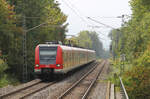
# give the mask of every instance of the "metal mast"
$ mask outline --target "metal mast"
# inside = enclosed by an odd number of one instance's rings
[[[28,78],[28,71],[27,71],[27,45],[26,44],[27,42],[26,42],[26,35],[27,35],[27,31],[26,31],[26,17],[24,11],[25,10],[25,4],[23,4],[23,24],[22,25],[23,25],[23,72],[22,72],[22,75],[23,76],[22,79],[23,79],[23,82],[26,82]],[[24,0],[25,1],[25,0]],[[24,3],[25,3],[25,2]]]

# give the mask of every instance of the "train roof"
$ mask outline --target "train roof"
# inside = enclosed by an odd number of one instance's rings
[[[68,46],[57,44],[40,44],[37,46],[59,46],[64,50],[74,50],[87,51],[94,52],[96,51],[92,50],[81,48]]]

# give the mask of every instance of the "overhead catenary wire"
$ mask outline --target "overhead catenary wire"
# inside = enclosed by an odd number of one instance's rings
[[[73,11],[73,13],[75,13],[87,26],[90,25],[95,25],[92,23],[87,22],[87,20],[86,16],[82,15],[84,14],[80,12],[82,11],[79,11],[77,7],[74,5],[68,0],[67,1],[63,0],[62,1],[63,3]]]
[[[101,32],[101,31],[97,31],[98,33],[104,36],[108,36],[104,34]]]
[[[67,1],[69,2],[68,6],[69,4],[76,9],[79,14],[82,13],[77,9],[78,8],[74,6],[76,5],[74,5],[68,0]],[[108,28],[116,29],[114,27],[107,25],[101,22],[98,22]],[[112,17],[114,16],[110,17],[112,16],[108,17],[100,17],[103,18],[122,18],[122,16]],[[82,14],[83,15],[79,15],[84,17],[87,18],[87,17]],[[76,12],[74,9],[73,10]],[[66,0],[62,0],[64,1]],[[89,16],[88,18],[90,18]],[[67,2],[66,1],[66,3],[67,3]],[[92,25],[93,25],[93,24],[92,23]]]
[[[93,18],[108,18],[112,19],[113,18],[120,19],[122,17],[120,16],[98,16],[96,17],[90,17]]]
[[[105,26],[106,27],[113,29],[117,29],[109,25],[103,23],[94,19],[90,17],[86,17],[89,19],[95,22]]]
[[[102,26],[96,26],[92,24],[93,25],[87,25],[89,26],[93,28],[93,27],[100,28]],[[99,37],[100,39],[105,40],[107,39],[105,38]],[[81,12],[76,8],[76,11],[77,9],[79,14]],[[71,5],[75,7],[71,2],[70,3]],[[101,34],[104,36],[105,36],[107,35],[103,35],[105,34],[100,33]],[[86,17],[86,16],[83,15],[83,17],[87,18]],[[68,1],[69,1],[70,0],[68,0]],[[69,5],[69,4],[68,3],[68,5]],[[73,9],[73,8],[72,7],[72,9]],[[81,15],[80,14],[80,16],[81,16]],[[99,34],[99,33],[98,33],[98,34]]]
[[[85,20],[85,19],[82,18],[70,5],[64,0],[61,1],[66,5],[66,6],[70,8],[72,12],[78,16],[83,22],[86,22],[84,23],[88,25]]]
[[[23,18],[23,22],[25,23],[23,24],[24,26],[23,27],[24,27],[24,31],[25,33],[24,34],[26,34],[28,32],[37,28],[40,27],[49,23],[49,22],[44,22],[44,23],[39,24],[39,25],[35,26],[33,28],[30,28],[30,29],[26,29],[26,22],[27,20],[26,19],[39,19],[40,17],[28,17],[28,16],[23,16],[23,17],[21,16],[21,18]],[[24,48],[23,49],[24,49],[24,52],[23,53],[25,53],[25,55],[24,54],[25,58],[24,58],[25,60],[24,60],[25,62],[24,62],[25,63],[24,70],[23,71],[25,70],[25,76],[27,76],[27,72],[29,72],[27,71],[29,69],[27,68],[27,46],[26,43],[28,43],[26,42],[26,36],[24,37],[24,41],[23,42],[25,43],[23,45]],[[72,10],[72,11],[74,11],[74,13],[76,13],[79,16],[82,21],[84,21],[87,24],[86,20],[82,17],[75,10]],[[23,77],[23,79],[25,79],[25,82],[28,78],[27,77]],[[61,27],[59,25],[51,25],[51,26],[58,26],[58,27]],[[70,7],[71,10],[72,8]],[[103,38],[100,38],[103,39]],[[23,13],[24,14],[24,13]],[[24,72],[23,72],[24,73]],[[24,75],[24,74],[23,74]]]
[[[72,8],[73,6],[75,7],[73,4],[70,3],[68,4],[68,3],[64,5],[67,5],[70,9],[73,9],[73,12],[76,13],[77,16],[79,16],[81,18],[82,15],[81,16],[79,12],[80,12],[76,7],[75,9],[79,11],[76,12],[74,9]],[[92,27],[92,29],[94,29],[93,27],[95,26],[93,24],[91,25],[92,24],[88,25],[89,26]],[[106,40],[106,38],[99,37],[99,39],[101,39],[101,40]],[[87,17],[83,15],[82,19],[84,20],[84,22],[86,22],[85,19],[83,19],[84,16],[87,19]],[[96,26],[97,28],[100,28],[100,26]],[[103,36],[107,36],[102,34]],[[65,3],[65,1],[64,2]],[[71,7],[70,6],[71,5]],[[104,24],[102,23],[104,25]],[[106,25],[105,26],[106,27]],[[108,26],[107,27],[108,28]],[[70,4],[70,5],[69,4]],[[78,12],[78,13],[77,12]],[[79,14],[78,13],[79,13]],[[88,24],[88,23],[87,23]],[[109,27],[110,28],[110,27]],[[111,28],[112,28],[112,27]],[[99,34],[99,33],[98,33]]]
[[[70,4],[73,9],[74,7],[74,9],[79,15],[79,16],[83,18],[83,21],[84,19],[86,23],[91,25],[95,25],[92,23],[87,22],[86,16],[73,4],[68,0],[65,2],[69,2],[67,3]]]
[[[81,15],[80,15],[80,11],[76,8],[75,7],[76,10],[75,10],[72,8],[73,6],[76,7],[68,0],[69,3],[68,3],[64,0],[61,1],[74,12],[77,16],[89,26],[92,27],[90,26],[94,26],[92,28],[95,26],[93,24],[91,25],[92,24],[88,25],[90,23],[85,22],[87,21],[83,18],[84,17],[87,19],[87,17],[83,15]],[[104,38],[99,38],[105,40],[107,39]],[[95,27],[99,27],[101,26],[97,26]],[[77,9],[79,11],[76,11]],[[104,25],[103,22],[102,24]],[[83,16],[82,18],[81,16],[82,16]],[[70,7],[70,5],[71,5],[71,6]],[[78,12],[78,13],[77,14],[77,12]],[[106,25],[105,26],[106,28]],[[108,29],[108,26],[107,27]],[[110,28],[110,27],[109,26],[109,28]],[[112,28],[112,27],[111,26],[111,28]],[[105,34],[105,36],[106,36],[106,35]]]
[[[82,17],[81,16],[79,13],[81,11],[77,10],[79,11],[75,11],[78,9],[74,10],[69,4],[70,4],[75,7],[74,5],[70,3],[68,4],[66,1],[62,0],[70,9],[72,9],[73,12],[79,17],[80,17],[80,19],[86,23],[87,24],[88,24],[84,18]],[[28,31],[32,30],[36,28],[44,25],[48,23],[43,23],[39,25],[34,27],[27,30]],[[101,22],[100,21],[101,24],[108,28],[109,27],[110,28],[114,28],[112,27]],[[27,18],[31,19],[29,18],[33,19],[31,18],[36,19],[40,18],[41,17],[25,17]],[[110,17],[104,17],[107,18],[112,18]],[[78,13],[77,14],[77,12],[78,12]],[[117,17],[116,16],[116,18],[117,18]],[[119,18],[119,17],[118,16],[118,18]]]
[[[104,27],[96,25],[88,25],[88,27],[95,28],[107,28],[105,27]]]
[[[38,25],[31,28],[25,30],[25,32],[28,32],[37,28],[45,25],[49,23],[50,23],[51,20],[47,21],[49,22],[44,22]],[[29,19],[31,18],[32,19],[36,18],[34,19],[38,19],[42,17],[22,17],[21,15],[22,18],[26,19],[30,18]],[[57,27],[61,27],[61,25],[48,25],[46,26]],[[62,15],[62,17],[63,17],[63,16]]]
[[[106,27],[107,28],[116,29],[118,29],[114,27],[103,23],[99,21],[92,19],[91,18],[92,21],[100,24]],[[105,18],[119,18],[117,19],[122,18],[122,16],[119,16],[115,17],[102,17]],[[93,28],[92,29],[96,28],[100,28],[98,26],[94,27],[95,26],[89,26]],[[104,38],[98,37],[101,39],[106,40],[106,38]],[[97,34],[102,34],[103,36],[107,36],[101,33],[99,33]],[[91,17],[87,17],[85,18],[89,18]],[[69,3],[72,5],[74,4]],[[75,9],[77,10],[79,9]],[[69,1],[70,0],[68,0],[68,1]],[[80,11],[78,11],[78,12],[79,12]]]
[[[38,25],[32,28],[28,29],[26,27],[26,19],[30,19],[28,18],[33,19],[38,19],[41,17],[27,17],[24,12],[23,10],[22,15],[24,16],[18,16],[16,17],[21,17],[23,19],[22,23],[23,21],[22,26],[23,24],[22,28],[23,26],[23,66],[22,71],[23,69],[22,74],[23,83],[24,81],[25,83],[28,79],[28,70],[27,55],[27,32],[28,32],[42,26],[47,24],[50,22],[45,22]],[[25,10],[25,6],[23,3],[23,7]]]

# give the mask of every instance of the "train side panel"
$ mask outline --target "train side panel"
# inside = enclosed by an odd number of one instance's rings
[[[91,51],[85,49],[73,48],[62,47],[62,51],[63,63],[63,70],[61,71],[66,72],[68,72],[70,70],[80,66],[84,64],[86,64],[96,59],[93,58],[93,56],[95,52]]]
[[[51,45],[42,44],[38,45],[35,49],[35,73],[39,73],[42,74],[42,70],[54,70],[54,72],[61,72],[65,73],[71,70],[72,69],[76,68],[80,66],[85,66],[82,64],[86,64],[94,60],[95,60],[95,51],[79,48],[70,47],[61,45]],[[54,63],[52,64],[47,63],[46,59],[47,60],[50,60],[49,56],[47,58],[47,55],[50,55],[51,54],[50,51],[52,52],[54,50],[50,49],[54,47],[56,47],[57,51],[56,52],[56,58]],[[42,58],[44,57],[45,61],[44,64],[40,64],[40,59],[41,61],[40,57]],[[43,56],[40,55],[41,51],[46,51],[46,54],[43,54],[46,56]],[[46,50],[40,49],[40,47],[43,48],[41,47],[46,47]],[[52,55],[51,58],[53,58]]]

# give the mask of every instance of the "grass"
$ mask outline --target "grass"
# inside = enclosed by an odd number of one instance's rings
[[[4,63],[4,62],[1,58],[0,60],[0,64]]]
[[[0,88],[4,87],[8,85],[15,85],[13,86],[18,85],[21,83],[13,76],[8,74],[4,74],[2,78],[0,80]]]
[[[8,69],[8,65],[1,59],[0,60],[0,88],[1,88],[8,85],[18,85],[19,83],[19,82],[15,76],[11,74],[6,73],[4,72]]]
[[[110,72],[108,80],[112,82],[110,83],[114,83],[116,87],[115,86],[117,92],[118,91],[120,90],[120,83],[119,76],[121,76],[124,72],[129,71],[131,70],[132,66],[130,63],[126,62],[123,63],[122,61],[121,63],[119,59],[114,61],[110,60],[111,74]],[[124,66],[124,71],[122,70],[121,69],[122,66]]]

